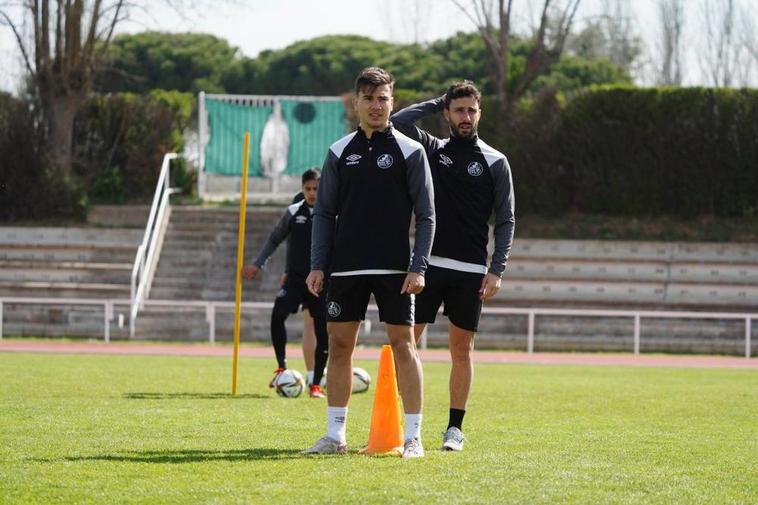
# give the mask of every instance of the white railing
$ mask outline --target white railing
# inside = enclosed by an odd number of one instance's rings
[[[143,239],[138,248],[132,270],[130,284],[131,289],[129,322],[130,336],[134,337],[136,318],[144,301],[149,295],[150,288],[159,257],[165,231],[170,214],[170,196],[174,191],[170,186],[170,161],[178,157],[176,153],[169,153],[164,156]]]
[[[758,320],[758,313],[724,313],[710,312],[607,310],[540,308],[483,308],[482,315],[522,315],[528,317],[527,336],[527,353],[534,353],[535,321],[537,316],[606,317],[633,318],[634,324],[634,340],[632,352],[636,355],[640,354],[641,319],[724,319],[744,321],[744,354],[747,359],[752,357],[752,320]],[[0,340],[3,336],[3,304],[17,304],[102,305],[104,314],[104,338],[106,342],[110,340],[110,327],[115,305],[129,305],[129,300],[106,299],[108,300],[67,298],[20,298],[0,297]],[[143,300],[143,305],[158,307],[193,307],[204,309],[206,321],[209,326],[208,342],[214,343],[216,339],[215,322],[218,308],[233,310],[235,302],[193,300],[189,301],[175,300]],[[244,309],[263,309],[270,310],[274,307],[272,302],[243,302],[240,306]],[[369,305],[368,309],[373,312],[379,311],[375,305]],[[422,338],[421,347],[426,348],[426,341]]]
[[[701,312],[671,311],[612,310],[576,309],[542,308],[483,308],[481,313],[496,315],[524,315],[528,317],[527,342],[527,353],[534,353],[535,325],[536,315],[553,316],[590,317],[608,317],[633,318],[634,323],[633,340],[633,353],[637,356],[640,352],[641,324],[642,318],[659,319],[714,319],[744,320],[745,357],[750,358],[752,353],[751,336],[753,319],[758,320],[758,313],[735,313]]]
[[[112,300],[75,298],[33,298],[11,297],[2,297],[0,300],[0,341],[3,337],[3,330],[4,308],[4,304],[43,305],[101,305],[103,308],[103,320],[104,342],[110,342],[110,322],[113,318],[114,312],[114,305],[119,304],[128,305],[129,300]]]

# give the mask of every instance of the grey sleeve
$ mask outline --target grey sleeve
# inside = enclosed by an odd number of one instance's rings
[[[339,160],[333,152],[329,149],[323,167],[317,195],[317,201],[314,209],[312,231],[311,256],[311,270],[319,270],[324,271],[329,265],[337,212],[339,180],[337,165]]]
[[[442,140],[415,126],[415,122],[425,116],[441,112],[444,108],[444,96],[406,107],[391,116],[391,121],[394,127],[402,133],[411,138],[421,143],[428,154],[436,150],[441,147]]]
[[[488,272],[501,277],[504,271],[512,245],[515,226],[515,206],[512,175],[507,159],[503,158],[492,166],[492,170],[494,181],[494,204],[495,216],[494,235],[495,243],[494,250]]]
[[[419,149],[407,158],[407,182],[409,190],[409,195],[414,205],[415,223],[415,243],[409,271],[424,275],[427,267],[434,237],[435,225],[434,192],[430,169],[427,157],[424,151]]]
[[[289,234],[289,224],[291,217],[289,210],[287,209],[269,236],[266,242],[254,262],[255,265],[262,268],[279,245],[286,239]]]

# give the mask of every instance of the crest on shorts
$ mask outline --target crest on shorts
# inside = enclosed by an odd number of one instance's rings
[[[389,154],[383,154],[378,157],[377,162],[377,166],[382,169],[386,169],[392,166],[393,162],[393,157]]]
[[[332,301],[328,303],[327,309],[329,316],[334,317],[338,317],[341,313],[341,308],[339,304],[336,302]]]
[[[468,174],[475,177],[480,176],[483,172],[483,168],[481,164],[481,163],[474,161],[469,164],[467,168]]]

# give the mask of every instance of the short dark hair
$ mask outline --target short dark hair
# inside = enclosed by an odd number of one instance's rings
[[[474,97],[479,104],[481,100],[481,93],[472,81],[466,80],[452,84],[445,93],[445,108],[449,108],[451,101],[458,98],[467,97]]]
[[[355,92],[357,96],[362,90],[366,89],[372,92],[378,87],[382,85],[389,85],[391,91],[393,90],[395,81],[394,76],[384,69],[377,67],[366,67],[359,73],[355,81]]]
[[[319,180],[321,173],[319,169],[314,167],[315,168],[310,168],[304,171],[302,175],[302,185],[312,180]]]

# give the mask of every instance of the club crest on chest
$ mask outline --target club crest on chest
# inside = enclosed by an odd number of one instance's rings
[[[377,159],[377,166],[381,169],[386,169],[392,166],[393,162],[393,157],[389,154],[381,154]]]
[[[475,161],[473,162],[472,162],[468,165],[467,170],[468,174],[474,177],[476,177],[480,176],[483,172],[483,167],[481,163]]]

